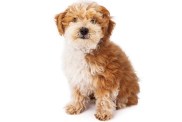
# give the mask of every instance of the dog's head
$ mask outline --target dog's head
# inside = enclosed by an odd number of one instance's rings
[[[100,41],[101,39],[105,39],[109,38],[111,34],[115,24],[111,19],[109,11],[106,8],[95,3],[88,3],[85,2],[81,3],[76,3],[68,7],[64,12],[57,15],[56,16],[55,18],[59,33],[65,37],[67,41],[72,44],[77,48],[95,49]]]

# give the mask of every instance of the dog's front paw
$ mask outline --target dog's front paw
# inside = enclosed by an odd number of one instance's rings
[[[84,107],[79,105],[75,105],[69,104],[71,105],[67,105],[66,108],[66,113],[73,115],[73,114],[77,114],[81,113],[84,109]]]
[[[106,112],[102,113],[101,112],[97,112],[95,115],[95,117],[99,120],[103,121],[111,119],[112,115],[110,112]]]

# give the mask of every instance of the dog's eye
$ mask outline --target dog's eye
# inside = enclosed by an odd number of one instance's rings
[[[77,18],[73,18],[72,22],[73,20],[73,22],[77,22]]]
[[[92,19],[91,22],[92,24],[96,24],[96,20],[94,19]]]

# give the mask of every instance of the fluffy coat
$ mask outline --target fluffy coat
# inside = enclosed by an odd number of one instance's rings
[[[100,120],[109,120],[112,116],[113,110],[122,108],[126,106],[134,105],[138,103],[138,99],[137,95],[139,91],[138,79],[134,71],[130,62],[124,52],[115,44],[109,39],[115,24],[111,19],[109,11],[105,7],[101,6],[96,3],[75,3],[67,8],[65,11],[57,15],[55,18],[59,33],[65,37],[66,42],[64,56],[64,69],[72,90],[72,101],[68,104],[66,108],[66,112],[70,114],[78,114],[84,110],[85,110],[91,98],[96,99],[96,112],[95,117]],[[83,40],[83,35],[80,34],[80,27],[86,27],[90,30]]]

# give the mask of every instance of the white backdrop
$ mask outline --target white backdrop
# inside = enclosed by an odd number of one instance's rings
[[[61,69],[61,63],[62,59],[61,54],[63,48],[64,40],[58,33],[55,25],[54,18],[56,14],[65,10],[67,6],[76,1],[76,0],[6,0],[0,2],[0,122],[72,122],[99,121],[94,118],[95,106],[93,105],[86,111],[79,115],[67,115],[64,111],[64,107],[70,99],[70,93],[67,81]],[[129,57],[140,79],[140,84],[141,90],[139,104],[136,106],[114,112],[114,118],[109,121],[114,122],[131,122],[135,121],[140,122],[182,122],[182,104],[182,72],[182,0],[127,0],[123,1],[117,0],[94,0],[109,9],[112,16],[116,23],[116,27],[111,38],[116,43],[120,45]]]

